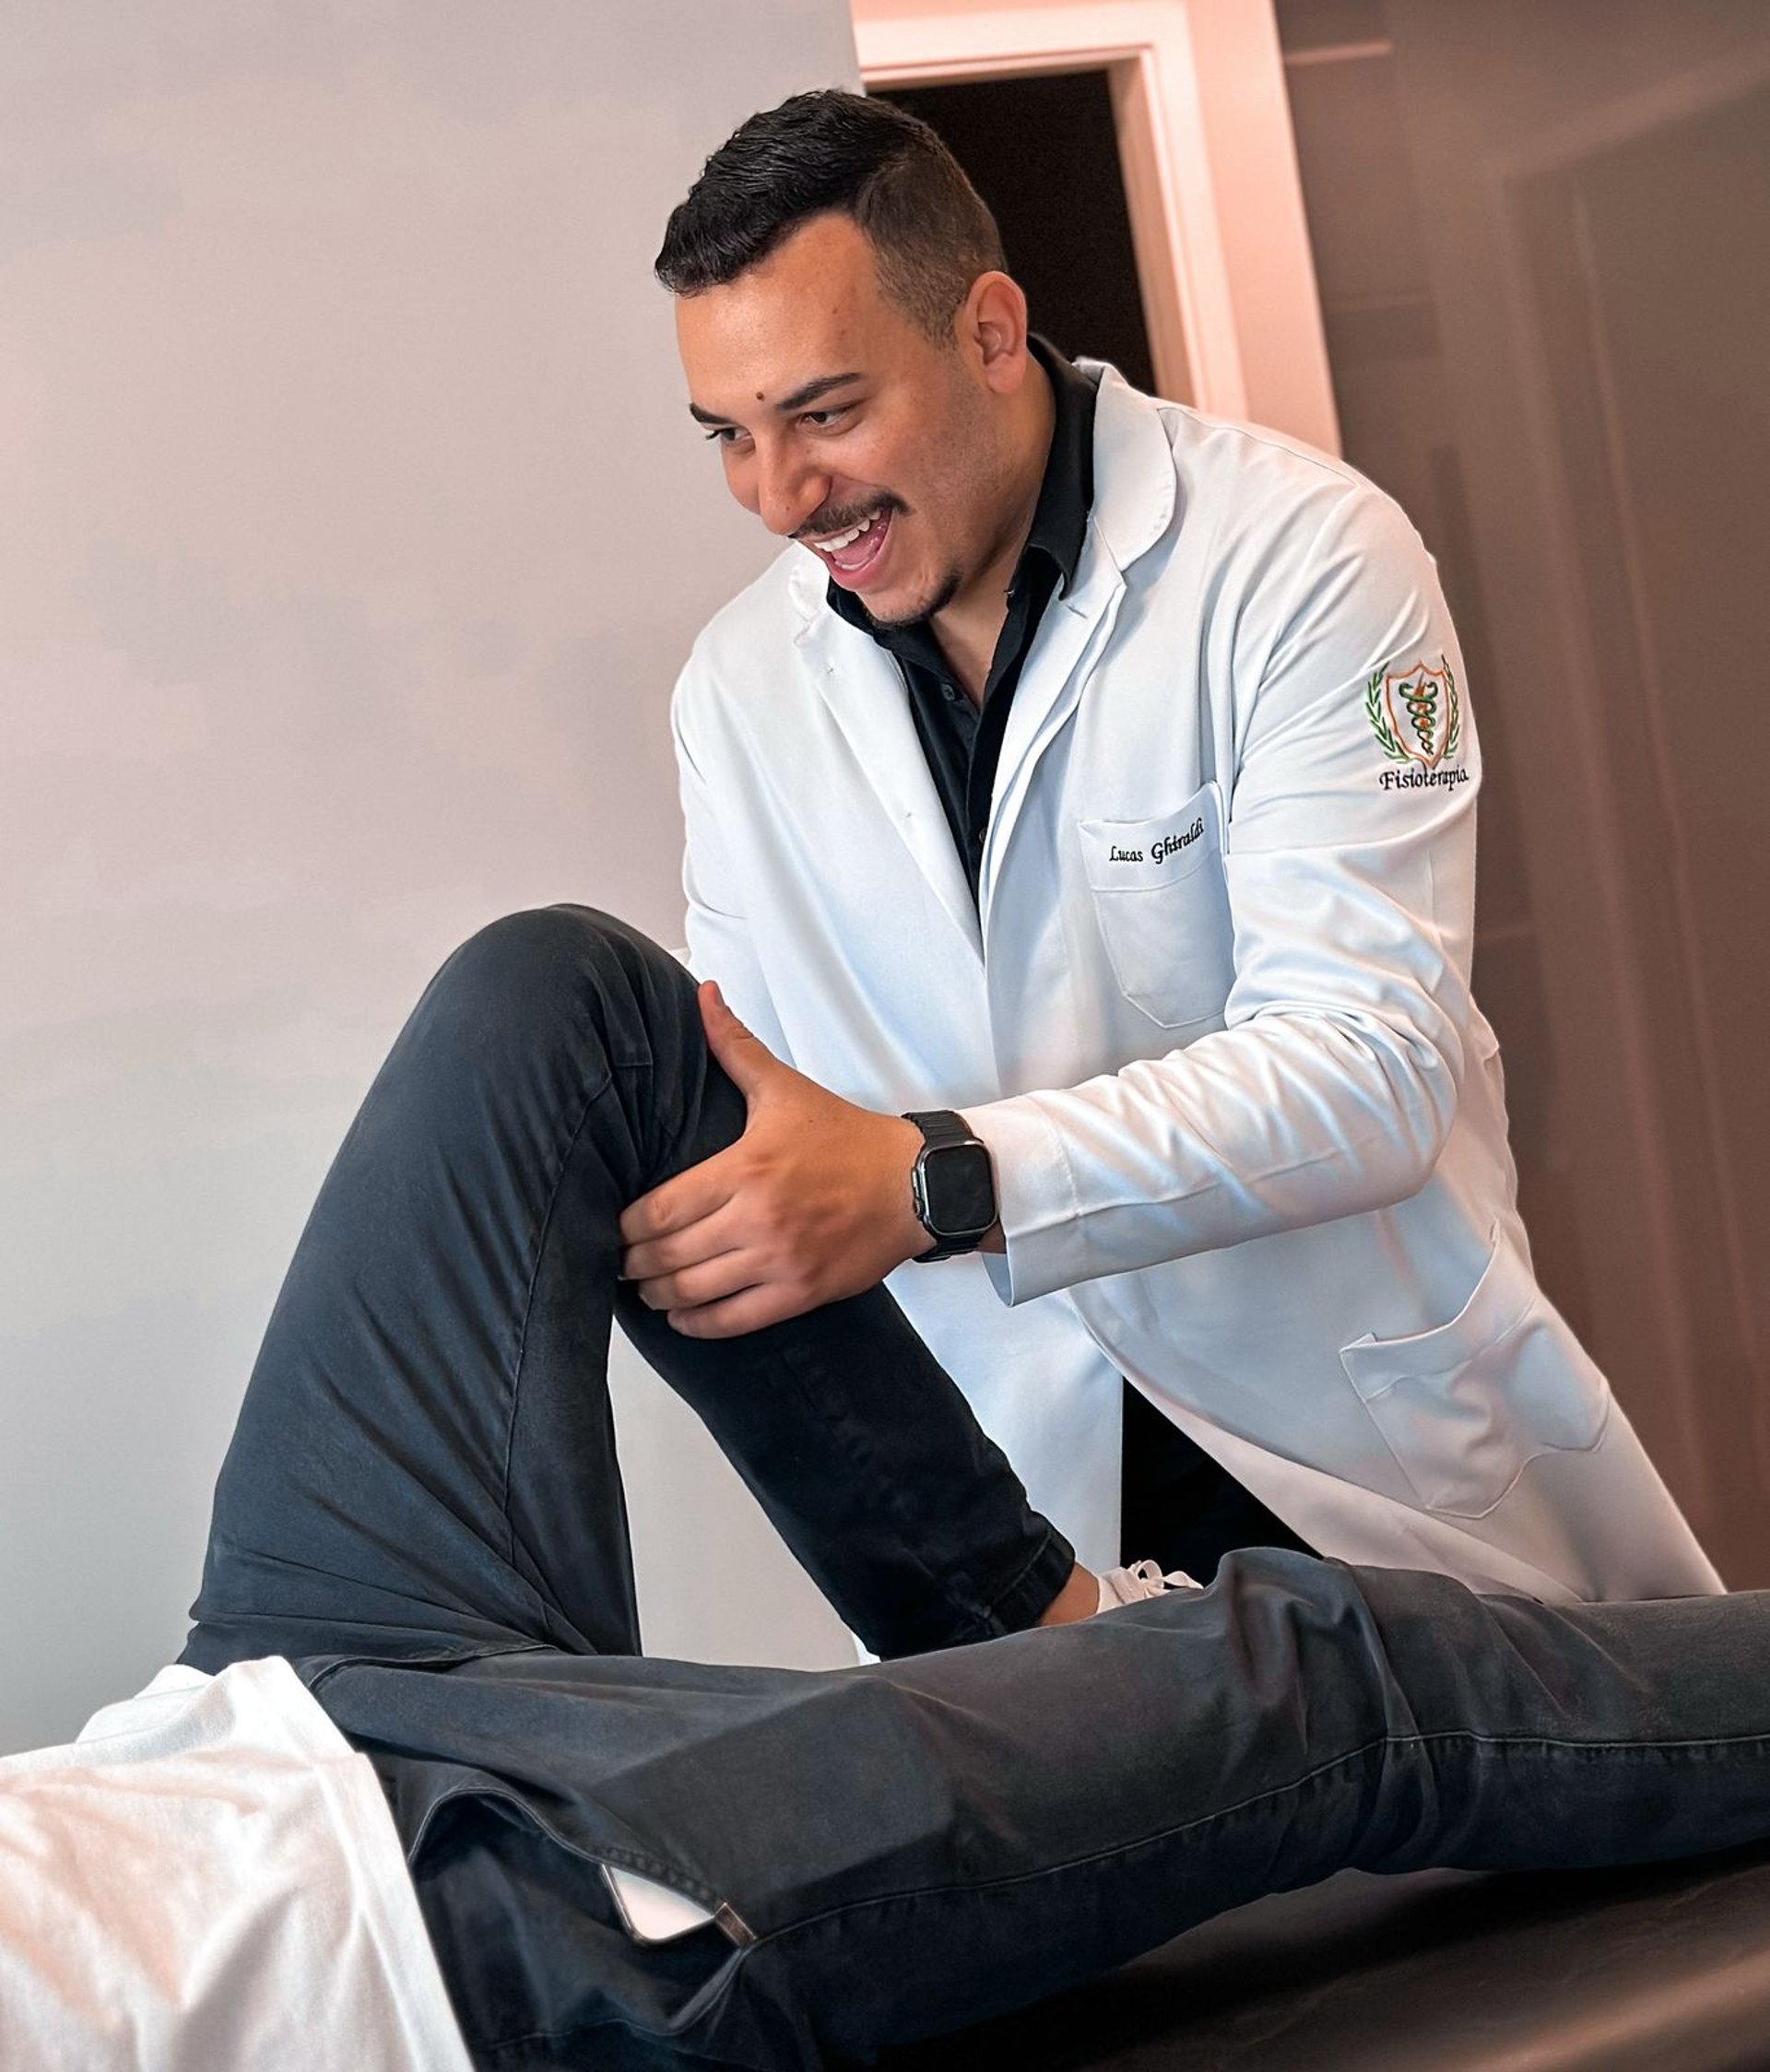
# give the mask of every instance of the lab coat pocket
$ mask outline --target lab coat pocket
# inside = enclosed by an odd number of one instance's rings
[[[1447,1324],[1387,1341],[1369,1336],[1339,1349],[1342,1367],[1426,1509],[1462,1517],[1482,1517],[1504,1498],[1530,1459],[1550,1451],[1589,1451],[1604,1434],[1611,1398],[1603,1378],[1539,1289],[1528,1262],[1504,1240],[1496,1242],[1476,1288],[1462,1310]]]
[[[1233,936],[1224,870],[1221,793],[1212,782],[1170,813],[1134,820],[1079,819],[1077,824],[1096,922],[1122,996],[1154,1022],[1170,1029],[1221,1018],[1233,978]]]

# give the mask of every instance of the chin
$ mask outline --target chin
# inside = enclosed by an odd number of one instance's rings
[[[877,599],[863,597],[861,601],[874,623],[884,628],[900,629],[925,623],[945,609],[958,593],[962,581],[957,571],[950,571],[919,596],[913,593],[883,592]]]

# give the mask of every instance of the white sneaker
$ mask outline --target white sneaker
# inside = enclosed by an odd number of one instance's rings
[[[1198,1589],[1201,1586],[1184,1572],[1172,1572],[1163,1576],[1154,1560],[1147,1560],[1107,1571],[1099,1575],[1099,1612],[1158,1597],[1174,1589]]]

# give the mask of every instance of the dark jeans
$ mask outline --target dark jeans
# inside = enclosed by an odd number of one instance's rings
[[[629,1199],[731,1139],[742,1105],[705,1054],[689,979],[667,956],[604,917],[561,908],[501,922],[466,944],[431,984],[374,1085],[326,1181],[275,1311],[223,1472],[187,1660],[208,1670],[252,1654],[288,1654],[337,1725],[378,1766],[470,2051],[484,2066],[814,2066],[973,2019],[1075,1982],[1240,1901],[1338,1870],[1611,1863],[1695,1851],[1770,1832],[1770,1597],[1554,1610],[1406,1572],[1356,1571],[1286,1550],[1231,1554],[1214,1583],[1054,1631],[1025,1630],[1068,1575],[1070,1555],[882,1291],[726,1343],[683,1340],[614,1284],[617,1214]],[[891,1661],[829,1674],[641,1660],[604,1370],[610,1309],[714,1432],[843,1615]],[[701,1899],[718,1918],[676,1943],[642,1948],[619,1925],[598,1866],[630,1866]]]

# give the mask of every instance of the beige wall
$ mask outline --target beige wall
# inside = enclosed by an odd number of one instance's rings
[[[567,897],[614,907],[670,941],[679,935],[678,839],[665,710],[670,679],[696,624],[765,558],[686,421],[664,297],[648,274],[666,211],[735,120],[799,87],[855,77],[844,0],[349,0],[295,9],[261,0],[13,0],[0,51],[0,1750],[71,1731],[92,1704],[134,1687],[181,1643],[212,1479],[276,1284],[330,1152],[418,987],[455,940],[502,910]],[[647,1375],[620,1375],[649,1643],[665,1650],[832,1659],[833,1629],[736,1487]]]

